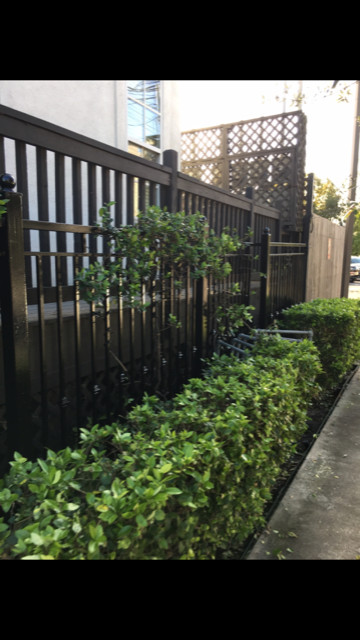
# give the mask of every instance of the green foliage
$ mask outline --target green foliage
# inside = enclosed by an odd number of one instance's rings
[[[313,213],[331,220],[343,220],[347,210],[347,204],[344,200],[344,196],[340,190],[336,188],[332,181],[328,179],[325,181],[315,177],[314,184],[314,190]]]
[[[263,524],[263,510],[281,466],[306,428],[306,408],[318,391],[315,380],[319,370],[319,361],[314,345],[305,341],[301,344],[264,338],[246,361],[226,356],[212,358],[203,379],[192,379],[172,401],[165,403],[149,395],[129,413],[125,424],[97,425],[81,431],[81,440],[77,449],[67,448],[59,452],[48,451],[46,458],[31,462],[16,452],[9,473],[0,483],[0,505],[4,513],[0,521],[0,559],[214,559],[220,551],[235,548],[257,527]]]
[[[217,334],[227,341],[238,334],[241,329],[245,326],[248,328],[252,325],[253,317],[252,312],[255,308],[249,305],[233,303],[229,302],[226,306],[222,305],[218,306],[215,313],[216,320]],[[235,295],[239,292],[236,285],[229,291],[230,295]]]
[[[188,214],[184,212],[172,213],[157,207],[149,207],[146,213],[140,212],[134,225],[128,225],[118,228],[114,227],[110,214],[111,202],[99,210],[101,222],[98,226],[99,232],[107,237],[112,256],[103,263],[96,262],[79,273],[78,278],[83,296],[86,300],[100,304],[112,285],[118,285],[120,294],[125,297],[129,306],[143,310],[143,286],[150,288],[160,267],[163,279],[172,278],[180,289],[186,269],[190,268],[192,278],[204,277],[211,274],[216,278],[223,278],[231,273],[231,267],[225,255],[234,252],[242,246],[242,242],[235,232],[224,230],[219,237],[208,226],[204,218],[200,213]]]
[[[200,213],[188,214],[184,212],[172,213],[157,207],[149,207],[146,213],[139,212],[135,224],[116,228],[111,218],[110,209],[114,203],[110,202],[99,210],[100,221],[97,231],[107,238],[109,249],[109,254],[102,263],[96,262],[80,272],[77,277],[83,299],[100,307],[113,286],[123,298],[124,305],[142,311],[156,300],[157,280],[160,274],[162,282],[171,279],[172,296],[175,291],[179,293],[188,277],[194,280],[210,276],[215,280],[227,277],[232,269],[227,255],[235,252],[244,245],[236,232],[224,229],[218,237]],[[161,377],[161,347],[160,338],[161,332],[171,327],[178,328],[182,325],[174,314],[169,314],[165,327],[160,306],[155,303],[152,308],[152,318],[154,322],[153,349],[155,356],[154,389],[158,390],[158,384]],[[240,311],[243,319],[250,317],[251,307],[243,307]],[[237,324],[240,326],[239,308]],[[235,296],[238,291],[230,293]]]
[[[319,382],[324,389],[330,389],[337,386],[345,375],[360,358],[360,301],[346,298],[338,298],[334,299],[317,299],[310,302],[300,304],[283,311],[281,320],[279,322],[279,328],[288,329],[308,330],[312,329],[314,334],[314,342],[318,349],[323,371],[319,378]]]
[[[360,210],[355,209],[354,224],[353,232],[352,249],[352,255],[356,255],[356,256],[360,255]]]
[[[6,207],[5,205],[10,201],[7,199],[0,199],[0,220],[6,212]]]

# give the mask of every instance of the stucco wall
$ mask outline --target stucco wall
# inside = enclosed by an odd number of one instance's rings
[[[332,298],[341,296],[341,288],[344,250],[345,236],[345,228],[317,215],[313,215],[310,235],[309,240],[309,252],[306,293],[306,302],[317,298]]]
[[[118,148],[127,151],[127,93],[126,80],[0,80],[0,103],[7,106]],[[161,150],[174,149],[180,154],[181,144],[178,105],[178,81],[167,80],[161,82],[161,101],[162,123]]]

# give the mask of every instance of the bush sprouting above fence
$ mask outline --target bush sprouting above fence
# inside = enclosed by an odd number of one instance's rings
[[[238,235],[237,230],[224,228],[220,235],[216,235],[200,212],[189,214],[182,212],[172,213],[154,206],[138,214],[136,224],[119,227],[114,226],[110,211],[113,201],[100,209],[101,224],[97,228],[107,241],[108,251],[102,262],[92,263],[87,269],[83,268],[77,277],[82,295],[87,302],[102,306],[114,286],[118,295],[122,296],[125,307],[142,311],[153,305],[152,319],[154,324],[153,337],[153,348],[155,355],[155,390],[157,390],[161,375],[161,333],[170,327],[181,328],[181,320],[176,314],[177,300],[179,300],[187,278],[191,281],[212,277],[214,281],[221,281],[232,303],[233,297],[240,293],[239,284],[234,282],[230,287],[226,287],[225,281],[232,271],[229,256],[244,248],[244,241]],[[164,318],[163,310],[156,302],[156,280],[161,273],[161,280],[171,282],[168,318]],[[244,305],[240,308],[245,316],[246,310]]]
[[[219,237],[210,229],[206,220],[200,213],[188,214],[184,212],[172,213],[154,206],[148,208],[146,212],[139,212],[136,224],[119,227],[114,227],[109,208],[116,203],[109,203],[100,209],[99,214],[102,222],[98,230],[107,240],[109,248],[109,257],[101,264],[97,262],[91,264],[89,269],[83,269],[78,277],[84,297],[90,302],[100,303],[114,284],[120,288],[119,294],[125,297],[128,305],[143,310],[143,285],[149,286],[155,279],[159,268],[163,265],[168,268],[163,273],[164,278],[174,278],[177,290],[183,286],[182,278],[186,269],[190,266],[192,279],[212,275],[216,278],[224,279],[231,271],[231,266],[227,258],[228,254],[236,251],[244,246],[235,229],[232,231],[224,228]]]
[[[5,517],[0,519],[0,559],[214,559],[225,550],[234,549],[263,521],[263,510],[282,463],[289,457],[306,426],[306,410],[317,391],[316,380],[320,367],[316,349],[311,342],[291,343],[275,339],[264,339],[245,362],[226,356],[211,358],[205,378],[193,378],[171,402],[165,403],[154,397],[148,397],[130,413],[125,423],[82,429],[81,442],[76,449],[67,448],[57,453],[48,450],[46,458],[33,463],[16,453],[9,473],[0,483],[0,501]]]

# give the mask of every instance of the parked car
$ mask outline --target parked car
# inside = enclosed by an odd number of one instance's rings
[[[350,282],[352,282],[358,277],[360,277],[360,256],[351,256],[350,271]]]

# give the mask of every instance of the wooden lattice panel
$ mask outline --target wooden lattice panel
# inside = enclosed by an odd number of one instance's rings
[[[198,162],[200,160],[214,159],[223,155],[222,149],[223,131],[222,126],[209,129],[203,129],[192,131],[182,135],[181,146],[181,158],[184,163]]]
[[[228,132],[228,155],[233,155],[255,153],[262,153],[276,149],[294,147],[298,145],[301,134],[300,114],[283,114],[276,116],[241,122],[229,125]]]
[[[305,150],[306,116],[299,111],[188,132],[182,133],[182,171],[200,180],[223,188],[240,195],[245,195],[247,187],[252,187],[255,201],[277,208],[281,212],[283,225],[297,229],[301,229],[304,210]]]
[[[229,167],[229,187],[230,191],[241,195],[245,195],[246,187],[251,186],[254,191],[254,196],[257,202],[263,204],[267,204],[282,211],[284,211],[289,205],[292,190],[291,187],[291,182],[293,162],[293,155],[290,151],[286,153],[270,154],[266,156],[243,157],[230,160]]]
[[[223,187],[223,161],[218,162],[194,163],[182,163],[182,171],[188,175],[194,178],[201,180],[206,183],[214,186]]]

